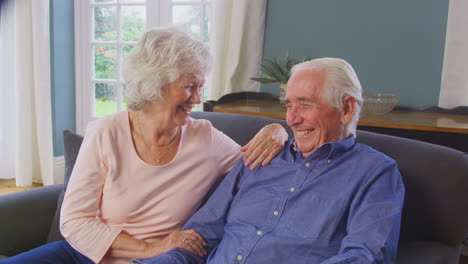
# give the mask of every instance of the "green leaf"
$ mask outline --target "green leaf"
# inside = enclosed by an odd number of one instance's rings
[[[278,59],[277,64],[283,74],[283,76],[287,76],[287,75],[289,71],[289,69],[287,67],[287,60],[282,60],[284,61],[279,60]]]
[[[250,79],[264,83],[271,83],[275,82],[286,83],[289,79],[291,74],[290,72],[293,66],[299,63],[312,59],[308,56],[298,60],[294,58],[289,55],[289,51],[287,51],[284,60],[280,60],[275,57],[272,59],[264,59],[260,66],[261,72],[260,76],[255,77]]]
[[[300,63],[305,62],[311,60],[311,57],[310,56],[306,56],[302,58],[299,62]]]
[[[271,76],[272,78],[276,79],[277,82],[279,82],[283,81],[284,77],[282,72],[279,70],[278,66],[275,61],[273,61],[266,59],[263,64],[264,74],[265,75]]]
[[[295,59],[291,58],[288,58],[285,63],[285,68],[288,69],[289,72],[296,63]]]
[[[291,76],[291,70],[294,65],[298,63],[297,62],[296,60],[292,58],[288,58],[287,62],[286,60],[285,63],[285,68],[286,68],[288,73],[287,77],[288,81]]]
[[[278,73],[278,78],[279,82],[287,82],[288,79],[287,78],[288,72],[285,68],[284,70],[284,65],[281,65],[281,62],[274,58],[273,62],[275,62],[272,65],[276,70],[279,74]]]

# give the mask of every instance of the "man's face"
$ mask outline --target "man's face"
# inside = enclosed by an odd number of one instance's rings
[[[324,92],[324,85],[326,82],[326,74],[324,70],[299,70],[292,76],[288,82],[286,92],[286,100],[287,112],[286,121],[293,131],[297,147],[304,157],[308,157],[323,144],[329,142],[338,141],[345,138],[345,126],[348,122],[342,110],[330,106]]]

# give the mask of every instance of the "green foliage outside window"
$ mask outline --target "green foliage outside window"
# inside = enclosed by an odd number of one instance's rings
[[[120,80],[120,73],[117,71],[119,60],[123,67],[126,57],[133,47],[132,45],[120,45],[122,58],[118,58],[118,50],[119,46],[113,45],[98,45],[94,47],[94,75],[96,79],[101,79]],[[122,13],[121,22],[122,27],[121,34],[121,41],[129,41],[133,42],[138,40],[145,31],[145,7],[141,6],[134,6],[130,7],[124,7],[121,9]],[[118,37],[116,27],[117,15],[116,17],[115,7],[97,7],[94,9],[95,23],[95,39],[99,41],[116,41]],[[95,85],[94,89],[95,99],[95,112],[97,116],[101,116],[115,112],[117,109],[116,92],[115,85],[106,83],[101,83],[98,81]],[[124,101],[122,107],[127,107]]]

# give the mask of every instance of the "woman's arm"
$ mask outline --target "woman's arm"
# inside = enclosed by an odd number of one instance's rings
[[[102,149],[101,142],[102,136],[99,128],[101,125],[95,121],[89,124],[74,167],[67,189],[61,210],[60,225],[60,229],[62,234],[71,245],[81,253],[97,263],[101,260],[117,236],[121,233],[122,229],[117,227],[109,226],[95,218],[98,213],[107,173],[106,165],[102,153]]]
[[[266,126],[260,130],[250,142],[246,146],[241,147],[241,151],[245,153],[244,158],[244,162],[245,166],[250,166],[250,169],[253,170],[260,165],[265,166],[269,164],[277,155],[282,149],[284,145],[284,142],[288,140],[288,135],[284,127],[279,124],[275,123]]]

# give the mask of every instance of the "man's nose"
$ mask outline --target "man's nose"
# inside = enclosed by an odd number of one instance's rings
[[[296,107],[292,106],[287,109],[287,122],[289,126],[293,126],[301,123],[303,119],[302,116]]]

